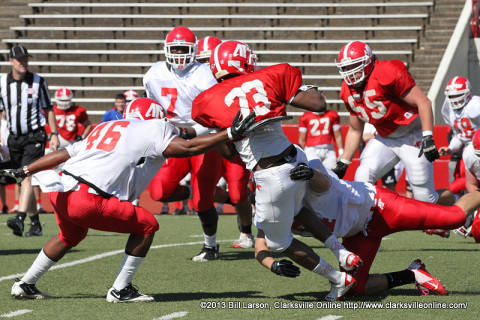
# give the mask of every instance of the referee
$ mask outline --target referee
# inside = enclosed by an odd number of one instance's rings
[[[57,149],[59,144],[56,121],[46,81],[38,75],[28,71],[28,60],[31,55],[24,46],[15,46],[10,49],[9,56],[9,61],[11,65],[11,72],[0,77],[0,110],[2,118],[6,118],[9,131],[8,144],[12,162],[13,168],[24,167],[43,156],[45,152],[47,137],[44,127],[47,121],[52,131],[50,145],[51,149]],[[24,229],[24,221],[28,212],[31,221],[31,228],[24,236],[43,236],[31,183],[31,177],[29,176],[23,180],[20,191],[18,212],[15,218],[9,218],[6,225],[13,230],[13,234],[22,237]]]

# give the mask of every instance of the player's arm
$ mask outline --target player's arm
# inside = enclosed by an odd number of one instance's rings
[[[472,192],[478,190],[480,187],[480,183],[476,177],[474,173],[473,173],[467,168],[466,167],[465,174],[466,180],[465,185],[467,192]]]
[[[290,261],[285,259],[278,261],[274,259],[268,247],[265,239],[265,235],[263,230],[259,229],[255,241],[255,257],[260,264],[274,273],[281,276],[292,277],[297,277],[300,273],[300,269],[296,266]]]
[[[19,183],[26,177],[36,173],[43,170],[50,169],[68,160],[70,156],[66,149],[58,149],[44,156],[30,164],[21,168],[0,170],[0,175],[9,176],[17,180],[17,183]]]
[[[186,140],[179,138],[173,138],[168,146],[162,154],[166,157],[173,157],[178,158],[189,157],[204,153],[218,147],[223,144],[232,140],[242,138],[248,130],[254,123],[255,119],[255,112],[250,113],[246,118],[240,121],[241,112],[239,111],[234,119],[231,127],[221,132],[191,139],[192,140]]]
[[[334,137],[339,155],[339,158],[341,158],[343,154],[344,150],[344,147],[342,133],[341,128],[338,129],[333,131]]]
[[[305,148],[307,132],[305,131],[300,131],[299,129],[298,138],[298,145],[303,149]]]
[[[290,102],[291,105],[295,107],[315,112],[324,112],[326,109],[326,102],[325,95],[315,87],[302,86],[294,97]],[[302,90],[305,89],[305,91]]]
[[[86,137],[90,134],[91,130],[92,132],[93,127],[92,122],[91,124],[90,120],[86,120],[86,121],[81,124],[85,127],[83,128],[85,128],[82,135],[84,139]]]
[[[58,134],[51,134],[50,137],[50,149],[55,150],[57,150],[59,146],[59,142],[57,124],[55,114],[53,108],[54,107],[50,107],[44,110],[47,117],[47,121],[52,133],[55,132]]]
[[[418,108],[420,118],[422,127],[423,137],[419,155],[419,157],[423,154],[425,154],[426,159],[431,162],[432,162],[440,157],[439,153],[435,145],[433,138],[433,113],[432,109],[431,102],[418,86],[415,86],[405,92],[401,97],[403,101],[412,106]]]
[[[349,127],[345,141],[345,145],[343,154],[338,162],[336,166],[332,171],[336,173],[339,178],[343,178],[348,168],[348,166],[351,162],[356,152],[359,147],[363,137],[364,123],[357,116],[352,115],[350,116]]]
[[[221,156],[226,159],[228,160],[232,160],[234,158],[238,155],[238,152],[235,147],[233,143],[229,142],[219,146],[217,149]]]

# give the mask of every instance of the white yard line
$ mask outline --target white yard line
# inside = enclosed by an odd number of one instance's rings
[[[122,250],[118,250],[107,252],[82,259],[76,260],[71,262],[60,264],[53,266],[50,270],[60,269],[77,265],[93,261],[114,255],[124,253],[124,249],[120,249]],[[196,245],[203,244],[203,241],[198,241],[196,242],[179,243],[151,246],[150,250],[151,249],[155,249],[172,247],[179,246]],[[13,279],[22,277],[25,273],[16,274],[0,277],[0,282]],[[231,240],[221,240],[216,242],[230,242],[234,243],[235,239]]]
[[[7,313],[0,315],[0,317],[5,318],[9,318],[14,317],[28,313],[33,312],[33,310],[27,309],[22,309],[18,310]]]
[[[152,319],[155,320],[168,320],[178,318],[180,318],[185,316],[189,313],[186,311],[182,311],[180,312],[175,312],[158,318]]]
[[[318,320],[336,320],[342,318],[343,318],[343,316],[327,315],[329,316],[325,316],[317,319]]]

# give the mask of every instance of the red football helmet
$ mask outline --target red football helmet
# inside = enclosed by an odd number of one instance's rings
[[[471,97],[472,92],[471,91],[471,85],[468,79],[464,77],[458,76],[451,79],[447,84],[445,90],[445,94],[446,98],[452,109],[458,109],[463,108],[467,104]]]
[[[57,107],[58,108],[62,110],[66,110],[69,109],[72,104],[73,94],[70,90],[64,87],[59,89],[58,89],[55,94],[55,99]]]
[[[479,215],[478,210],[474,212],[474,217],[473,222],[471,228],[471,234],[474,239],[476,243],[480,243],[480,219]]]
[[[257,70],[257,56],[252,51],[248,45],[237,41],[226,41],[216,47],[210,59],[210,66],[213,74],[217,80],[229,74],[236,74],[240,75],[253,72]]]
[[[139,97],[137,92],[134,90],[127,90],[123,93],[126,98],[127,103],[132,101],[133,100],[138,98]]]
[[[166,58],[166,62],[174,68],[179,70],[183,70],[194,63],[197,50],[197,39],[194,33],[189,29],[185,27],[177,27],[170,31],[167,35],[164,48]],[[185,49],[186,53],[172,53],[171,50],[176,47],[181,47]]]
[[[156,101],[152,99],[148,98],[138,98],[129,103],[124,110],[123,115],[123,119],[137,119],[144,120],[157,119],[161,119],[165,118],[165,112],[162,106]]]
[[[197,45],[197,49],[198,49],[196,57],[196,60],[202,63],[209,63],[209,60],[212,52],[215,48],[218,45],[223,42],[219,39],[220,38],[209,36],[206,37],[201,39],[200,39]],[[200,61],[203,60],[206,59],[206,62]]]
[[[479,158],[480,156],[480,130],[476,130],[475,134],[473,136],[472,141],[474,152]]]
[[[373,69],[375,57],[372,51],[368,45],[359,41],[353,41],[345,45],[340,51],[336,64],[339,69],[339,73],[347,84],[355,86],[361,84],[365,78],[369,76]],[[362,74],[358,79],[355,74],[362,71]]]

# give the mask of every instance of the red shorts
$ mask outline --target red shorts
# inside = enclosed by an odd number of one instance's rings
[[[213,150],[203,154],[187,158],[169,158],[164,164],[152,181],[150,185],[150,193],[152,200],[161,201],[171,196],[183,178],[191,171],[191,182],[193,197],[193,203],[194,209],[198,212],[206,211],[214,206],[214,197],[216,185],[220,177],[220,171],[222,159],[218,151]]]
[[[250,171],[247,170],[245,164],[241,159],[238,154],[233,160],[222,159],[223,163],[223,171],[222,176],[224,176],[227,182],[228,186],[228,192],[230,200],[234,204],[238,204],[246,201],[248,197],[248,186],[250,175]]]
[[[358,294],[363,295],[371,266],[376,255],[382,239],[385,236],[399,231],[433,229],[444,229],[449,230],[458,228],[465,224],[465,214],[461,208],[457,206],[444,206],[415,200],[400,196],[395,192],[389,190],[382,187],[377,187],[376,201],[376,205],[373,209],[372,219],[369,223],[366,231],[367,235],[361,232],[351,237],[343,238],[343,243],[346,249],[355,253],[361,257],[363,261],[363,266],[356,271],[354,276],[357,281],[357,285],[351,290],[351,294]]]
[[[60,230],[59,237],[64,244],[70,247],[74,247],[85,238],[89,229],[113,232],[134,234],[146,236],[154,233],[160,228],[156,219],[148,210],[141,207],[134,206],[131,202],[125,201],[121,201],[115,197],[108,199],[102,197],[88,192],[89,188],[86,184],[80,184],[80,189],[77,191],[61,192],[55,192],[49,193],[49,198],[54,210],[55,216]]]

